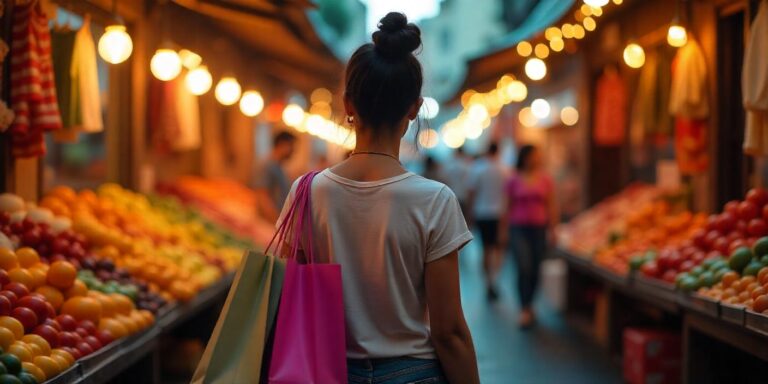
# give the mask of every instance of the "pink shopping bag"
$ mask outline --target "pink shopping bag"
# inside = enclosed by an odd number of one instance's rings
[[[313,246],[311,224],[311,184],[316,172],[304,176],[298,185],[291,209],[284,220],[290,220],[288,235],[291,241],[284,243],[289,250],[284,282],[278,311],[269,371],[269,383],[280,384],[322,384],[347,383],[345,327],[341,273],[341,267],[337,264],[320,264],[316,262]],[[298,260],[300,243],[304,238],[305,265]]]

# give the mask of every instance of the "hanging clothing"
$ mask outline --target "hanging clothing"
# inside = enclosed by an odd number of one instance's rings
[[[54,132],[54,137],[57,141],[72,142],[76,141],[80,122],[75,119],[79,114],[73,114],[72,110],[80,110],[79,85],[74,82],[71,72],[74,51],[75,39],[77,32],[73,30],[55,29],[51,30],[52,57],[55,76],[56,91],[58,98],[58,104],[63,126],[61,130]]]
[[[652,123],[649,127],[649,134],[654,145],[658,147],[666,145],[673,134],[673,120],[668,112],[668,108],[670,101],[672,81],[672,65],[674,50],[667,45],[663,45],[656,50],[656,87],[655,92],[652,98],[655,105]]]
[[[707,86],[707,75],[706,60],[704,55],[695,39],[690,38],[685,46],[679,48],[672,65],[673,69],[672,84],[669,105],[669,111],[673,116],[677,116],[695,119],[703,119],[709,117],[709,110]]]
[[[199,148],[201,144],[201,136],[200,117],[198,97],[189,92],[185,86],[185,82],[178,79],[173,83],[177,87],[176,94],[177,96],[176,105],[179,122],[177,138],[171,141],[172,150],[179,151],[194,150]]]
[[[624,143],[627,120],[627,105],[628,99],[626,86],[618,71],[614,68],[608,68],[597,82],[595,108],[595,118],[593,139],[595,144],[599,146],[620,146]]]
[[[90,19],[86,16],[83,25],[76,34],[73,49],[71,69],[72,80],[78,85],[79,107],[73,104],[71,109],[77,116],[79,113],[79,120],[76,116],[76,121],[81,122],[81,129],[85,132],[101,132],[104,126],[103,122],[100,91],[99,86],[95,43],[90,28]]]
[[[148,100],[148,135],[152,147],[158,154],[166,154],[172,151],[183,151],[199,149],[201,143],[201,135],[200,118],[198,98],[187,90],[181,76],[169,81],[161,81],[153,77],[150,81]]]
[[[656,102],[655,97],[658,87],[656,65],[658,60],[658,56],[655,51],[650,51],[646,58],[645,64],[642,69],[639,78],[636,92],[633,101],[630,122],[629,134],[631,151],[630,152],[632,165],[641,166],[646,164],[650,158],[648,151],[647,144],[649,133],[653,130],[653,126],[656,122],[654,118],[656,114]]]
[[[768,0],[762,0],[751,28],[750,35],[745,52],[742,75],[742,87],[743,103],[746,110],[746,120],[744,150],[746,154],[768,156],[768,64],[766,60],[768,53]]]
[[[706,119],[691,119],[683,117],[677,117],[675,120],[675,155],[680,173],[686,175],[692,175],[707,172],[709,163],[707,139],[708,132]]]
[[[62,125],[58,107],[51,56],[51,42],[48,26],[48,20],[38,1],[34,1],[18,5],[14,7],[12,32],[10,81],[11,91],[11,106],[17,116],[11,128],[13,156],[18,157],[35,157],[43,155],[45,151],[43,132],[61,129]]]

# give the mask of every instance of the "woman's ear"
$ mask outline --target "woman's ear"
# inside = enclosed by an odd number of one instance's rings
[[[344,107],[346,116],[355,116],[355,109],[353,104],[345,92],[343,99]]]
[[[415,120],[417,117],[424,100],[423,97],[419,97],[416,102],[412,105],[408,112],[407,116],[410,121]]]

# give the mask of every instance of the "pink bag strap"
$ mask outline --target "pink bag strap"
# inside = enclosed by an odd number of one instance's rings
[[[307,238],[305,253],[308,263],[314,263],[315,259],[313,235],[311,219],[312,214],[311,201],[311,188],[313,179],[320,172],[314,171],[303,176],[299,182],[296,189],[293,200],[276,231],[264,252],[268,254],[274,243],[276,245],[273,251],[279,253],[279,247],[289,241],[290,250],[288,259],[296,260],[298,256],[298,252],[301,246],[302,235],[306,234]]]

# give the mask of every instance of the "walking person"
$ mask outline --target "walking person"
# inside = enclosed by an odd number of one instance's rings
[[[480,233],[483,249],[483,264],[486,281],[487,295],[488,300],[494,301],[499,297],[495,282],[502,260],[502,256],[499,238],[500,219],[503,213],[504,185],[509,173],[499,160],[499,149],[497,143],[491,143],[485,156],[478,159],[471,171],[470,180],[468,184],[469,192],[469,200],[472,207],[472,220]]]
[[[256,194],[257,213],[271,223],[276,221],[280,210],[288,194],[291,184],[283,168],[285,163],[292,157],[295,150],[296,137],[292,134],[288,132],[281,132],[274,136],[272,149],[268,157],[256,164],[251,185]]]
[[[464,151],[462,146],[455,150],[453,158],[444,164],[441,174],[441,178],[445,183],[454,193],[459,201],[460,205],[465,216],[468,216],[468,192],[467,183],[469,178],[470,170],[472,166],[472,160]]]
[[[341,264],[344,292],[349,383],[479,383],[477,364],[472,339],[464,318],[460,297],[458,262],[458,250],[472,239],[454,194],[444,185],[409,172],[399,162],[399,147],[410,121],[416,119],[423,100],[420,94],[423,80],[421,65],[412,52],[421,46],[420,29],[399,13],[390,13],[380,21],[378,30],[373,35],[373,44],[365,44],[355,51],[346,68],[344,102],[348,123],[355,129],[357,147],[346,160],[318,174],[312,182],[312,236],[318,261]],[[282,215],[286,212],[299,184],[295,183]]]
[[[548,239],[558,220],[553,184],[552,180],[544,168],[541,153],[534,145],[524,145],[519,152],[516,167],[516,174],[507,181],[505,190],[506,198],[506,207],[501,226],[504,244],[508,242],[517,266],[517,287],[521,310],[518,324],[524,329],[534,325],[535,319],[532,303],[538,285],[541,264],[547,251]]]

